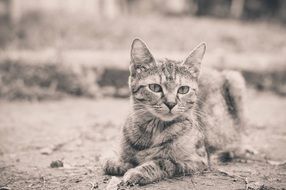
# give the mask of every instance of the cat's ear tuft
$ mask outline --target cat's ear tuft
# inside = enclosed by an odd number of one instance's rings
[[[184,60],[182,64],[187,67],[191,71],[194,76],[194,77],[198,77],[200,73],[201,67],[201,63],[205,53],[206,49],[206,43],[203,42],[193,49],[186,59]]]
[[[132,44],[131,47],[131,65],[134,71],[148,68],[154,65],[155,63],[154,57],[153,56],[150,52],[146,44],[141,40],[137,38],[135,39],[134,39]]]

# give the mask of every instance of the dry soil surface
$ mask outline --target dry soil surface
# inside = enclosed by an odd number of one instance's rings
[[[115,155],[120,128],[128,112],[129,101],[125,99],[102,99],[98,100],[84,99],[67,99],[59,101],[31,102],[0,102],[0,187],[10,189],[105,189],[111,178],[102,173],[100,160],[104,157]],[[249,90],[247,102],[247,116],[249,120],[249,125],[247,129],[248,136],[248,143],[266,158],[275,161],[236,161],[226,164],[220,164],[215,167],[228,173],[228,176],[222,172],[208,172],[190,177],[183,177],[162,181],[158,183],[140,187],[131,187],[131,189],[194,189],[207,190],[220,189],[224,190],[239,189],[286,189],[286,165],[284,161],[286,157],[286,119],[285,115],[286,103],[286,98],[280,97],[270,93],[259,93]],[[64,167],[50,168],[51,161],[62,160]]]

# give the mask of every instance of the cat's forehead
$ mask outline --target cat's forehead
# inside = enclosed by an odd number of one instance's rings
[[[176,73],[178,69],[179,65],[180,67],[181,62],[179,61],[170,60],[165,58],[166,59],[161,59],[157,60],[157,64],[156,64],[159,69],[160,72],[157,74],[164,75],[166,80],[169,81],[171,81],[175,79],[176,77]]]
[[[169,60],[171,59],[163,58],[165,59],[161,59],[157,60],[156,65],[158,68],[158,75],[160,75],[162,79],[164,79],[167,81],[171,81],[175,80],[179,77],[180,78],[184,78],[187,80],[191,80],[195,77],[193,77],[191,72],[189,71],[187,67],[182,64],[183,62],[184,61]]]
[[[192,85],[192,83],[196,83],[195,77],[192,74],[188,69],[187,67],[183,65],[181,61],[172,60],[164,58],[165,59],[160,59],[156,60],[156,64],[151,67],[150,67],[144,72],[140,73],[140,77],[136,78],[141,81],[140,83],[144,84],[144,85],[153,83],[157,83],[163,85],[167,88],[171,89],[178,85]]]

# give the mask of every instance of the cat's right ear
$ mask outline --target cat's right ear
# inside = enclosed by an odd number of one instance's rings
[[[206,51],[206,43],[202,42],[204,43],[199,44],[196,48],[194,48],[187,58],[184,60],[182,64],[186,66],[193,75],[194,77],[198,78],[200,73],[201,67],[201,63],[203,58]]]
[[[155,60],[153,56],[150,52],[146,44],[141,40],[137,38],[135,38],[131,46],[131,61],[130,70],[131,74],[135,74],[137,72],[141,72],[155,65]]]

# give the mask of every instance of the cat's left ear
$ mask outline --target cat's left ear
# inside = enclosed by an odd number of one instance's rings
[[[182,65],[186,66],[193,75],[194,77],[198,78],[200,73],[201,67],[201,63],[205,53],[206,49],[206,43],[202,42],[204,43],[199,44],[196,48],[194,48],[188,57],[183,61]]]
[[[145,70],[155,65],[155,60],[149,49],[145,43],[141,40],[137,38],[133,41],[133,42],[131,46],[131,65],[130,70],[132,75],[133,75],[137,72],[136,71],[140,72]]]

